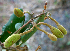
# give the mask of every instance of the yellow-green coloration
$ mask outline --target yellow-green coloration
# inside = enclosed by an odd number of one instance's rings
[[[60,31],[65,35],[67,34],[67,31],[66,30],[62,25],[58,24],[57,26]]]
[[[53,34],[58,38],[63,38],[64,36],[62,32],[58,29],[52,26],[51,25],[50,29]]]
[[[4,47],[7,48],[9,47],[18,41],[20,38],[21,37],[20,34],[13,34],[7,38],[4,43]]]
[[[24,14],[20,9],[16,8],[14,8],[14,14],[18,17],[23,17],[24,15]]]
[[[53,41],[57,41],[57,37],[56,36],[52,34],[48,34],[48,37]]]

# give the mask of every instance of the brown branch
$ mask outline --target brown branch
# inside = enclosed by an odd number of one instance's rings
[[[37,51],[38,49],[42,49],[41,48],[40,44],[35,51]]]
[[[13,33],[15,34],[27,25],[33,20],[31,18],[28,22],[21,27],[15,32]]]
[[[38,16],[36,16],[36,17],[31,19],[25,24],[12,34],[16,34],[18,32],[27,25],[31,22],[34,21],[32,20],[38,18]]]
[[[31,22],[35,20],[34,19],[38,18],[40,15],[38,15],[36,16],[28,21],[28,22],[21,27],[16,31],[12,34],[16,34],[18,32],[27,25]]]

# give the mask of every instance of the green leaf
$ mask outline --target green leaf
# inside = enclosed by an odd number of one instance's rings
[[[12,34],[16,31],[15,26],[16,23],[19,23],[24,22],[25,18],[25,16],[19,18],[13,13],[10,17],[9,21],[3,26],[2,30],[2,34],[0,36],[0,41],[2,42],[6,41],[4,40],[6,39]],[[24,11],[21,9],[19,9],[23,11],[22,12]]]
[[[31,19],[31,15],[27,13],[24,14],[25,15],[25,21],[24,24],[27,23]],[[20,32],[17,33],[23,33],[30,26],[30,24],[26,25],[25,27],[20,30]],[[16,42],[16,45],[19,45],[19,43],[21,39],[18,41]],[[17,26],[21,27],[21,25],[19,26],[19,24]],[[18,28],[18,27],[17,27]]]

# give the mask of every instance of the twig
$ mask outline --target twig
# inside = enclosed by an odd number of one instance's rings
[[[31,29],[22,33],[19,34],[22,36],[29,33],[30,32],[34,29],[34,25]]]
[[[41,48],[40,44],[35,51],[37,51],[38,49],[42,49]]]
[[[34,26],[39,30],[43,32],[47,35],[48,35],[48,31],[47,33],[46,31],[41,29],[38,27],[37,28],[37,24],[33,22]],[[39,24],[38,23],[38,25],[39,25]]]
[[[2,49],[6,49],[6,51],[14,49],[15,49],[17,48],[13,47],[6,48],[2,46],[1,45]]]
[[[28,22],[21,27],[16,31],[12,34],[16,34],[18,32],[27,25],[31,22],[35,20],[34,19],[38,18],[40,15],[36,16],[28,21]],[[45,14],[44,12],[43,14]]]
[[[21,27],[15,32],[13,33],[15,34],[23,28],[32,21],[31,18],[28,22]]]

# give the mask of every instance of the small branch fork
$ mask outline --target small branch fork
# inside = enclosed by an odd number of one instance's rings
[[[56,25],[60,25],[59,24],[56,20],[51,17],[51,13],[48,12],[47,16],[43,19],[47,20],[45,19],[50,19],[56,23]]]
[[[25,32],[19,34],[21,35],[21,36],[26,34],[32,31],[34,28],[35,27],[39,30],[43,32],[47,35],[48,35],[48,31],[47,33],[46,31],[41,29],[38,27],[36,26],[39,24],[33,23],[33,27],[29,30]],[[12,34],[14,34],[18,33],[20,30],[30,23],[34,21],[34,19],[38,18],[40,15],[36,16],[35,17],[35,18],[30,19],[28,22],[21,27],[16,31]],[[15,50],[17,50],[17,47],[13,47],[5,48],[4,45],[4,43],[2,47],[4,49],[6,49],[6,51],[14,49]],[[46,1],[45,3],[43,13],[44,15],[44,10],[46,10],[47,6],[46,7],[47,3]],[[36,50],[41,49],[41,46],[37,46],[39,47],[34,51],[38,51]],[[29,13],[30,14],[29,12],[25,12],[25,13]],[[0,45],[1,45],[1,44],[0,43]],[[19,45],[19,47],[20,47],[20,46]]]
[[[16,31],[12,34],[15,34],[19,32],[19,31],[31,22],[35,20],[34,19],[38,18],[40,16],[36,16],[36,17],[31,19],[25,24]]]
[[[18,33],[20,30],[30,23],[34,21],[34,19],[38,18],[40,15],[36,16],[36,17],[31,19],[25,24],[16,31],[12,34],[14,34]]]
[[[16,31],[12,34],[15,34],[19,32],[19,31],[31,22],[35,20],[34,19],[38,18],[40,15],[36,16],[36,17],[31,19],[25,24]],[[47,2],[46,0],[44,7],[43,13],[44,13],[44,9],[45,11],[47,7]],[[30,13],[25,11],[24,13],[29,13],[30,15]]]
[[[21,27],[15,32],[13,33],[15,34],[27,25],[31,22],[32,22],[32,20],[31,18],[28,22]]]
[[[39,30],[43,32],[47,35],[48,35],[48,31],[47,33],[46,31],[41,29],[38,27],[37,28],[37,24],[33,22],[33,25]]]
[[[0,42],[0,44],[2,48],[2,49],[6,49],[6,51],[12,50],[13,51],[20,51],[21,49],[22,48],[24,50],[28,50],[28,49],[27,45],[23,45],[25,46],[23,47],[21,47],[17,45],[18,46],[14,47],[5,48],[3,43]]]

